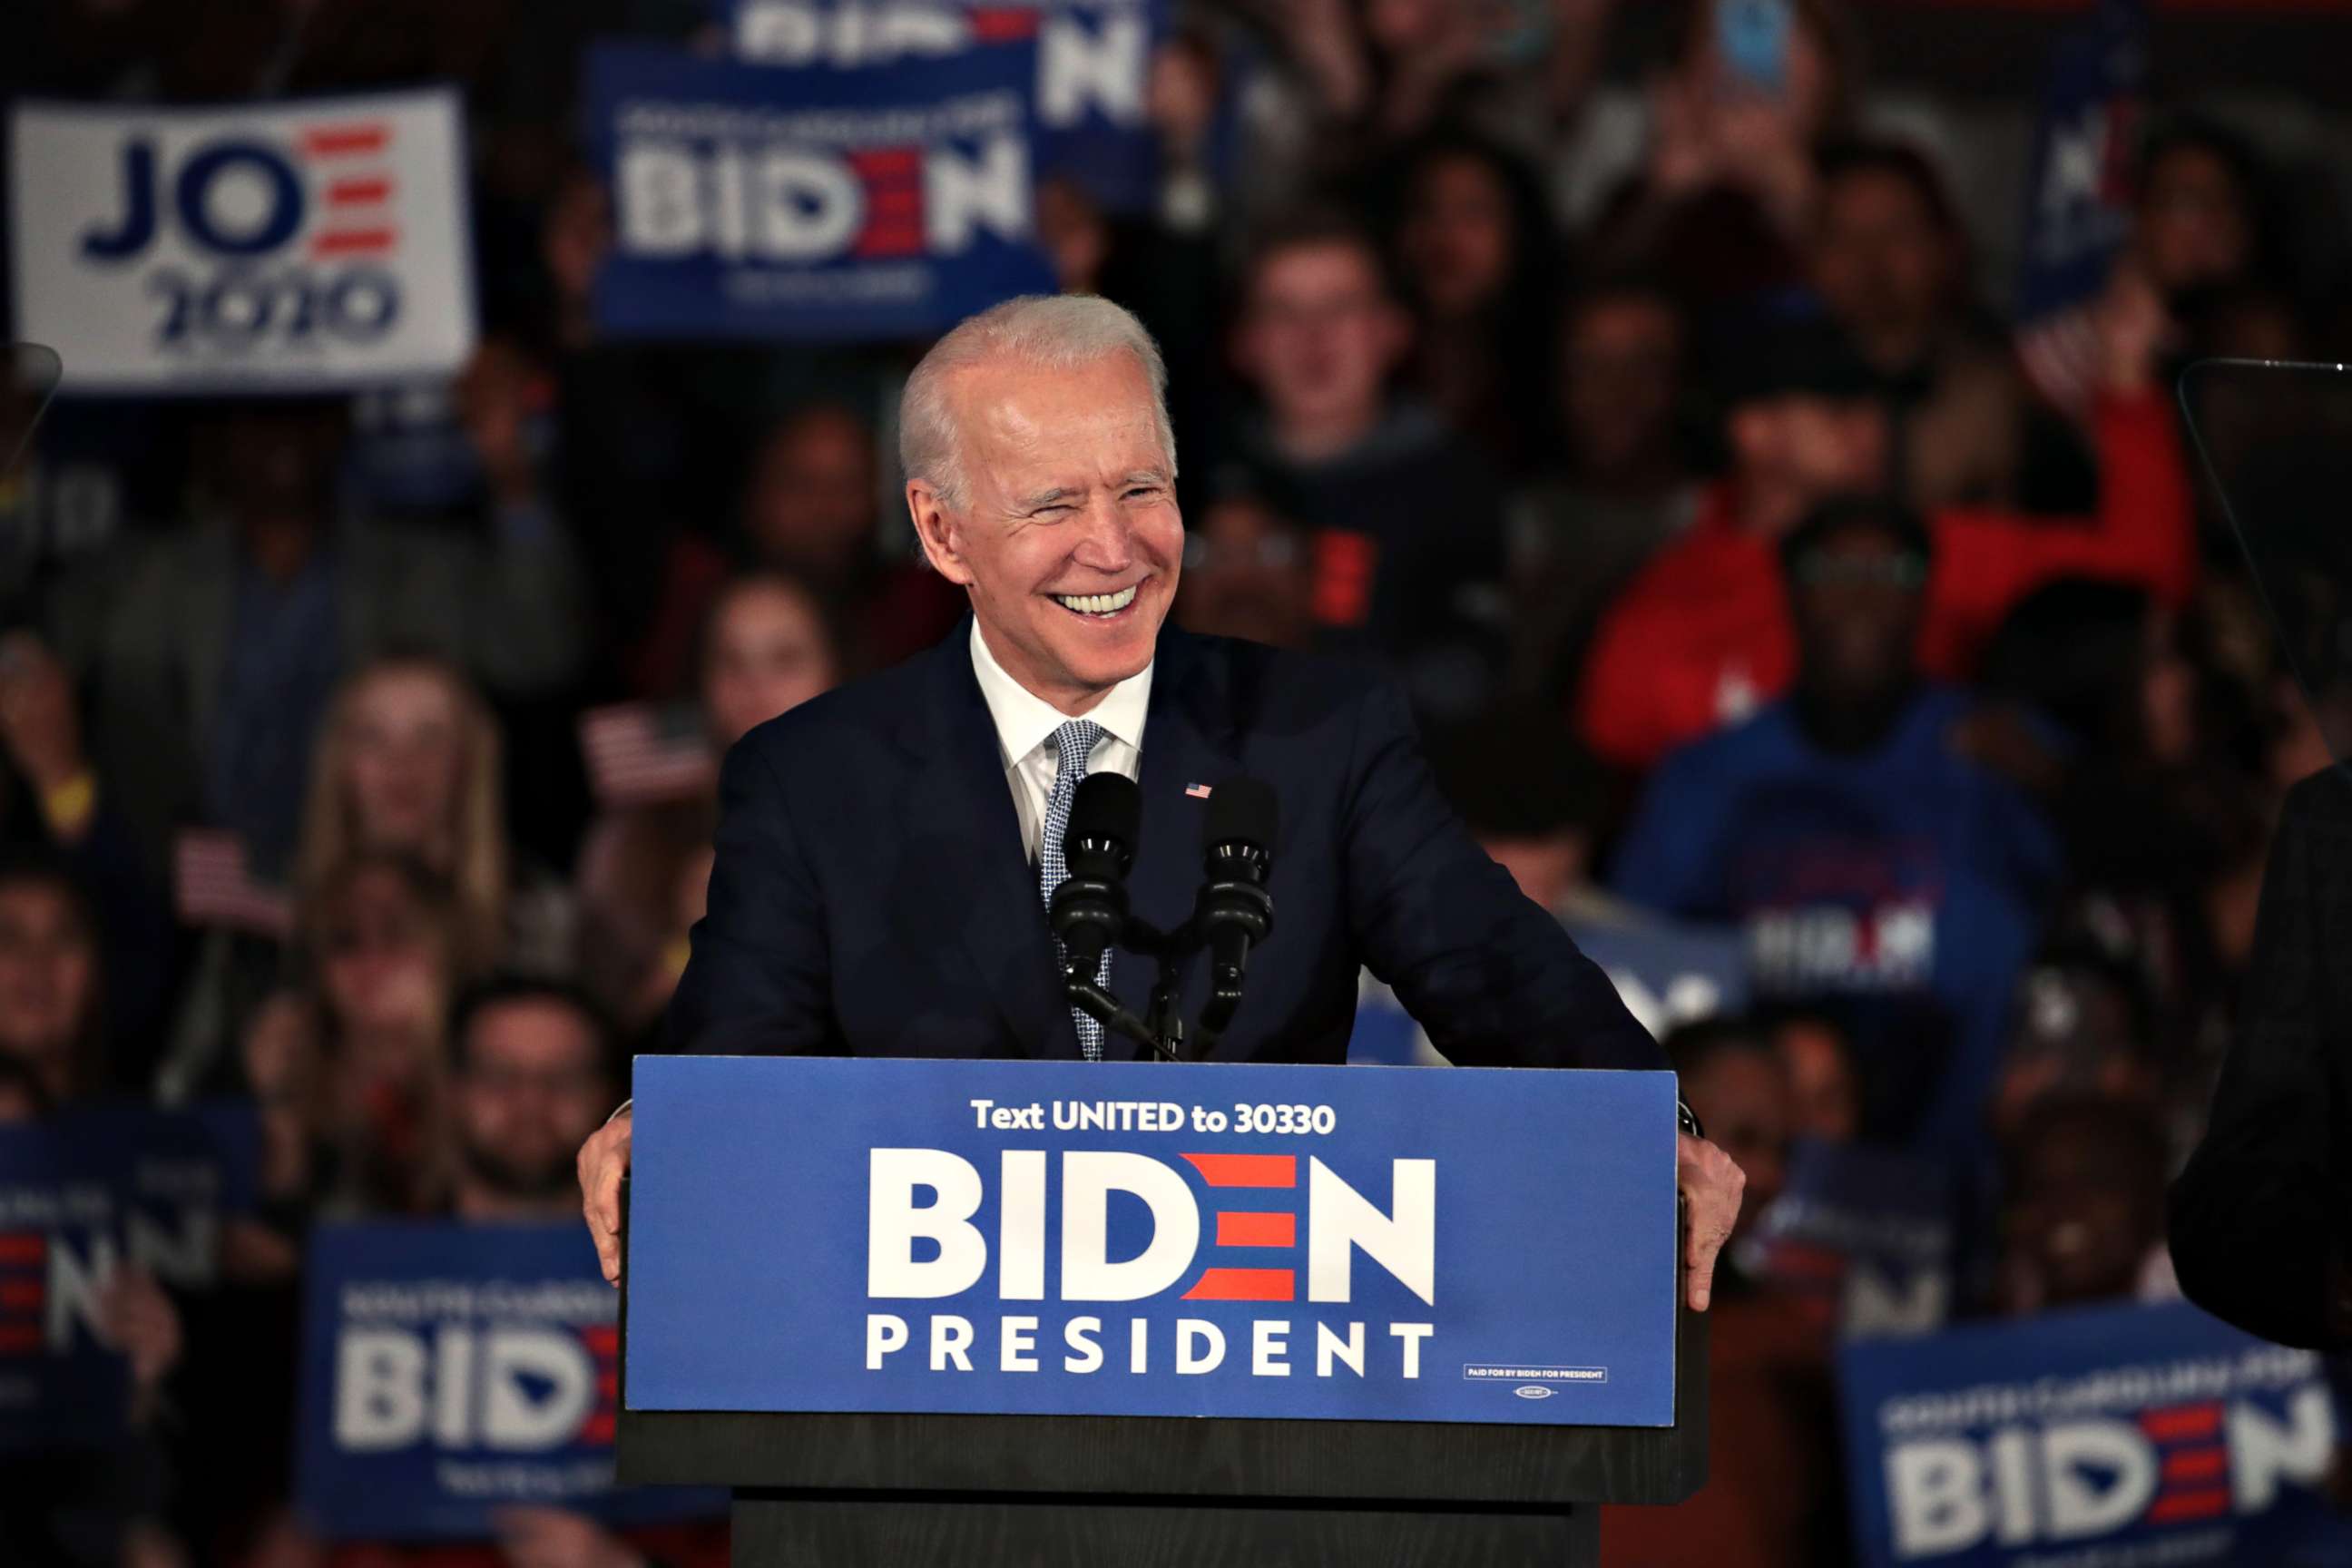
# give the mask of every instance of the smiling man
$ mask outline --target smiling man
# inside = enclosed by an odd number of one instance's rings
[[[1062,865],[1055,840],[1079,778],[1108,769],[1139,780],[1143,816],[1129,889],[1136,914],[1165,929],[1185,918],[1201,879],[1204,796],[1238,774],[1265,780],[1278,797],[1281,829],[1270,884],[1280,922],[1251,967],[1247,996],[1213,1052],[1216,1059],[1343,1062],[1362,967],[1387,982],[1452,1060],[1480,1065],[1654,1068],[1665,1061],[1601,973],[1483,851],[1439,797],[1396,687],[1361,668],[1168,626],[1184,542],[1160,351],[1130,314],[1098,298],[1016,299],[965,321],[938,342],[908,378],[899,424],[908,505],[930,564],[969,595],[972,619],[929,655],[808,702],[750,732],[727,756],[709,902],[669,1016],[672,1047],[693,1052],[1128,1058],[1136,1047],[1070,1008],[1045,908]],[[1706,1306],[1714,1257],[1738,1212],[1741,1175],[1714,1146],[1685,1134],[1681,1150],[1693,1305]],[[610,1278],[618,1276],[618,1189],[631,1136],[625,1110],[581,1150],[585,1209]],[[1106,984],[1140,1013],[1153,966],[1113,955]],[[1196,954],[1185,977],[1188,1016],[1207,993],[1207,960]]]

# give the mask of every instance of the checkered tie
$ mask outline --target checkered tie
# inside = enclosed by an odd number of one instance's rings
[[[1040,892],[1049,910],[1054,893],[1068,875],[1063,847],[1077,784],[1087,775],[1091,751],[1106,732],[1098,723],[1074,720],[1060,726],[1052,737],[1060,759],[1054,787],[1047,806],[1039,854]],[[1100,1023],[1074,1005],[1072,1012],[1083,1057],[1090,1061],[1101,1059],[1104,1030]],[[1112,953],[1106,948],[1095,977],[1098,984],[1108,985]],[[1056,959],[1066,961],[1066,953],[1056,938]]]

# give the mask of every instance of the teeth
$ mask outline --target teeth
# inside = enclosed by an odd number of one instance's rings
[[[1132,585],[1113,594],[1085,595],[1053,595],[1059,604],[1076,612],[1093,615],[1108,615],[1125,608],[1133,601],[1138,591],[1138,585]]]

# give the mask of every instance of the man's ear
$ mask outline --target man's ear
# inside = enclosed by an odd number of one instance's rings
[[[974,577],[958,547],[959,526],[953,514],[944,506],[934,486],[927,479],[916,479],[908,480],[905,492],[908,508],[927,560],[940,575],[952,584],[969,586]]]

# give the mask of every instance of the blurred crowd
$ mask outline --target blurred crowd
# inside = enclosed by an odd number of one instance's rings
[[[1039,234],[1063,285],[1129,304],[1167,348],[1189,532],[1177,616],[1187,627],[1385,663],[1411,692],[1443,784],[1525,890],[1582,930],[1730,939],[1745,980],[1740,1011],[1658,1018],[1693,1108],[1747,1171],[1752,1224],[1802,1141],[1896,1149],[1948,1181],[1961,1237],[1953,1318],[2165,1294],[2162,1189],[2198,1134],[2248,953],[2272,820],[2284,788],[2326,762],[2185,431],[2178,373],[2204,357],[2341,357],[2351,325],[2328,184],[2194,101],[2153,104],[2133,154],[2131,235],[2086,317],[2086,374],[2064,398],[2024,372],[1980,234],[2025,205],[2016,147],[1937,128],[1932,91],[1891,113],[1837,0],[1796,0],[1779,81],[1744,77],[1702,0],[1633,29],[1610,1],[1210,0],[1181,6],[1150,77],[1164,177],[1155,209],[1111,216],[1073,180],[1041,184]],[[126,1269],[110,1305],[138,1398],[131,1450],[13,1466],[0,1488],[0,1561],[320,1567],[434,1563],[608,1568],[723,1561],[724,1531],[619,1534],[561,1510],[522,1510],[478,1550],[322,1546],[287,1510],[295,1314],[306,1225],[346,1214],[564,1218],[576,1213],[572,1152],[625,1092],[626,1054],[654,1046],[708,875],[718,752],[761,721],[949,635],[963,605],[914,555],[890,450],[896,389],[923,344],[814,348],[605,342],[590,304],[611,205],[574,144],[579,51],[615,33],[710,45],[710,14],[689,0],[27,0],[0,22],[0,92],[205,103],[454,79],[467,97],[483,342],[461,377],[341,399],[58,402],[0,489],[0,1119],[102,1096],[249,1096],[265,1128],[262,1210],[226,1237],[227,1290],[195,1303]],[[1612,1562],[1836,1563],[1844,1530],[1822,1325],[1736,1263],[1717,1299],[1715,1481],[1688,1509],[1612,1513]]]

